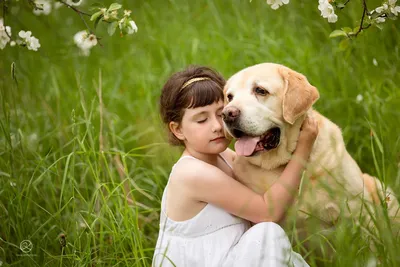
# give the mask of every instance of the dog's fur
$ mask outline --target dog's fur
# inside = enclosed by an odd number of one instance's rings
[[[301,193],[297,201],[298,220],[305,220],[311,216],[318,218],[322,222],[332,226],[341,216],[356,218],[360,218],[360,212],[365,217],[369,217],[370,212],[364,212],[368,206],[373,208],[374,204],[387,203],[389,216],[394,219],[399,220],[399,205],[391,189],[382,185],[378,179],[362,173],[358,165],[346,150],[341,131],[339,127],[313,109],[312,106],[319,97],[317,89],[309,83],[305,76],[284,66],[271,63],[265,63],[249,67],[240,71],[229,78],[224,89],[224,94],[232,97],[231,102],[225,97],[226,105],[224,112],[225,116],[230,109],[234,108],[240,111],[234,123],[225,121],[225,128],[227,137],[235,137],[234,129],[238,129],[250,136],[261,136],[273,127],[279,127],[281,131],[280,142],[276,148],[259,152],[251,156],[236,156],[233,164],[234,174],[238,180],[258,193],[265,193],[271,185],[279,181],[279,177],[289,161],[295,149],[301,126],[307,114],[314,117],[318,122],[319,132],[312,151],[301,187]],[[267,96],[259,95],[253,90],[258,86],[268,91]]]

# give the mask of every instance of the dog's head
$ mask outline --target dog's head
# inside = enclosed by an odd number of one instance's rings
[[[253,156],[263,152],[277,148],[281,141],[282,135],[282,131],[294,124],[299,118],[307,112],[319,97],[317,89],[308,82],[305,76],[286,67],[281,65],[269,63],[265,63],[249,67],[236,73],[228,80],[224,89],[225,99],[225,107],[223,111],[223,119],[225,126],[226,136],[238,139],[235,145],[236,154],[244,156]]]

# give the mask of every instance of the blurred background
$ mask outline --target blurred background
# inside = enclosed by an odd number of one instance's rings
[[[15,36],[20,30],[30,30],[42,45],[37,52],[16,46],[0,50],[0,266],[150,266],[158,231],[160,199],[172,165],[180,155],[180,150],[167,145],[166,133],[159,117],[158,102],[161,88],[169,76],[191,64],[207,65],[217,70],[226,78],[245,67],[262,62],[280,63],[306,75],[311,84],[317,87],[321,96],[315,105],[317,110],[341,127],[348,151],[364,171],[378,177],[400,194],[400,140],[399,136],[400,76],[400,26],[398,21],[387,21],[382,31],[373,26],[344,45],[339,38],[329,39],[330,32],[345,26],[356,27],[361,17],[362,7],[360,1],[350,1],[345,9],[337,11],[338,23],[331,24],[321,17],[317,1],[293,1],[274,11],[264,0],[242,1],[211,1],[155,0],[151,1],[117,1],[132,12],[131,17],[137,23],[138,33],[122,37],[117,33],[109,37],[106,24],[100,22],[95,32],[102,43],[92,48],[89,56],[82,56],[73,39],[74,34],[86,28],[79,14],[66,7],[55,9],[48,15],[34,15],[28,1],[11,1],[6,21]],[[334,261],[326,261],[327,266],[365,266],[371,254],[354,233],[354,226],[339,231],[332,242],[335,252]],[[385,266],[400,266],[396,240],[378,236],[377,262]],[[301,251],[300,246],[293,246],[313,265],[313,253]],[[90,0],[77,7],[89,13]],[[371,9],[379,5],[380,1],[367,1]],[[114,1],[101,1],[107,7]],[[92,28],[93,23],[84,17]],[[29,244],[25,250],[20,247]]]

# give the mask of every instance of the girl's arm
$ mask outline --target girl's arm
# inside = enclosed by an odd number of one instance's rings
[[[201,201],[213,204],[222,208],[230,213],[256,223],[267,221],[279,222],[283,217],[287,209],[293,201],[300,183],[302,173],[305,167],[305,163],[310,156],[314,142],[318,133],[318,128],[317,123],[314,119],[306,118],[299,136],[298,144],[292,158],[281,175],[277,182],[272,185],[264,195],[259,195],[247,187],[232,178],[216,167],[210,166],[203,162],[192,160],[185,168],[185,173],[181,173],[183,188],[193,200]],[[199,168],[202,171],[198,173]]]

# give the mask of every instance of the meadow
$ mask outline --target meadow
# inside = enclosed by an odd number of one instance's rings
[[[328,38],[331,31],[346,26],[356,27],[361,14],[360,2],[350,1],[346,8],[338,12],[339,22],[331,25],[320,16],[316,1],[293,1],[275,11],[262,0],[245,1],[189,1],[177,0],[129,1],[120,1],[124,8],[132,10],[132,16],[139,29],[135,35],[107,37],[107,28],[100,23],[98,30],[102,45],[95,46],[88,57],[82,57],[73,42],[74,33],[86,28],[77,14],[66,7],[55,10],[48,16],[35,16],[23,2],[7,20],[15,32],[28,29],[40,39],[41,47],[37,53],[18,47],[7,47],[0,52],[0,266],[150,266],[158,231],[160,199],[172,165],[180,156],[180,149],[169,146],[158,112],[158,101],[162,85],[171,74],[190,64],[206,65],[215,68],[227,78],[244,67],[263,62],[280,63],[306,75],[311,84],[317,87],[321,96],[315,105],[317,110],[340,126],[349,152],[364,171],[378,177],[400,195],[400,87],[400,25],[398,21],[388,21],[382,30],[372,27],[348,43],[344,50],[337,38]],[[334,250],[333,260],[319,258],[311,251],[304,251],[301,244],[294,244],[294,249],[302,254],[313,267],[318,260],[328,266],[365,266],[373,254],[383,266],[400,266],[400,239],[388,233],[384,217],[378,217],[377,223],[379,231],[371,237],[377,249],[372,253],[361,236],[362,229],[354,223],[339,227],[333,239],[328,241]],[[21,243],[28,239],[32,246],[28,251],[21,251]],[[371,8],[380,1],[367,1]],[[81,7],[87,9],[90,1]]]

